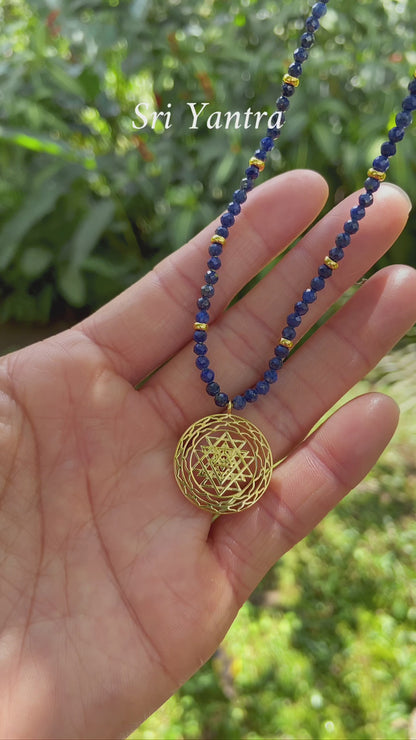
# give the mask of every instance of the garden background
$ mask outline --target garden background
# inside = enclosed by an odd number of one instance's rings
[[[128,286],[222,211],[263,131],[252,128],[189,131],[190,117],[186,102],[209,102],[209,111],[270,110],[309,9],[305,0],[184,0],[70,0],[1,0],[0,11],[0,348],[4,352],[73,324]],[[223,645],[211,661],[133,735],[137,738],[416,738],[416,526],[413,519],[416,500],[416,405],[414,387],[416,336],[414,329],[353,393],[376,387],[391,393],[403,407],[399,431],[378,465],[347,501],[272,570],[241,611]],[[279,142],[264,173],[266,177],[295,167],[315,168],[327,178],[331,191],[327,208],[360,186],[404,95],[410,72],[416,67],[416,0],[363,0],[352,4],[334,0],[325,17]],[[409,131],[389,171],[389,178],[402,186],[416,202],[416,131]],[[405,262],[416,265],[416,220],[411,214],[408,228],[382,263]],[[133,129],[137,102],[148,102],[149,111],[166,111],[172,103],[172,128]]]

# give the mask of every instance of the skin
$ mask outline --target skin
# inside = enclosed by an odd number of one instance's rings
[[[212,224],[130,289],[75,328],[3,358],[0,367],[0,736],[6,738],[113,738],[125,735],[151,713],[211,656],[251,591],[277,559],[308,532],[372,467],[395,429],[399,412],[393,400],[374,392],[351,401],[304,440],[319,418],[388,351],[416,320],[416,272],[398,265],[378,272],[288,361],[268,396],[243,412],[267,435],[275,460],[285,457],[260,503],[243,513],[222,517],[212,523],[210,514],[197,509],[183,497],[174,480],[172,461],[178,438],[190,423],[217,410],[199,382],[191,347],[192,325]],[[337,206],[315,226],[257,287],[227,313],[224,309],[239,289],[316,218],[327,196],[327,185],[317,173],[296,171],[272,179],[252,192],[228,240],[212,312],[208,349],[222,387],[231,395],[242,391],[261,377],[288,313],[316,271],[356,201],[356,194]],[[391,246],[406,222],[410,202],[400,189],[383,184],[339,268],[302,323],[300,335]],[[133,386],[153,373],[137,392]]]

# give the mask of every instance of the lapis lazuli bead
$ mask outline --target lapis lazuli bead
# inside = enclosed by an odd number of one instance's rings
[[[272,384],[276,382],[278,378],[278,376],[277,372],[273,369],[269,369],[264,372],[264,379],[267,383]]]
[[[288,326],[283,329],[282,333],[282,337],[286,339],[291,340],[295,339],[296,335],[296,331],[293,327],[289,326]]]
[[[208,383],[212,382],[214,379],[215,375],[214,371],[209,368],[204,368],[206,369],[203,369],[200,375],[201,379],[204,381],[202,382]]]
[[[368,192],[364,192],[366,193],[361,193],[359,197],[359,205],[365,208],[366,208],[372,205],[374,201],[373,195]],[[364,214],[362,215],[365,215],[365,211]]]
[[[210,318],[208,312],[203,310],[197,313],[195,319],[197,323],[208,323]]]
[[[249,388],[251,389],[246,390],[244,394],[244,399],[249,403],[254,403],[257,399],[257,392],[253,389]]]
[[[295,62],[288,66],[288,73],[293,76],[296,77],[300,77],[302,73],[302,66],[299,62]]]
[[[399,127],[396,126],[389,130],[388,135],[390,142],[394,143],[398,142],[402,140],[405,132],[403,128]]]
[[[208,285],[215,285],[218,281],[218,276],[216,272],[212,270],[210,270],[206,272],[204,277]]]
[[[352,220],[357,221],[361,220],[365,215],[365,207],[361,205],[360,206],[356,206],[352,208],[351,207],[350,213]]]
[[[274,140],[278,138],[281,134],[281,132],[279,128],[275,127],[271,128],[268,128],[267,131],[267,135]]]
[[[322,290],[325,286],[325,281],[323,277],[317,276],[311,280],[311,288],[316,291],[318,291]]]
[[[406,111],[409,111],[416,110],[416,95],[410,95],[405,98],[402,103],[402,109]]]
[[[254,165],[250,165],[245,171],[247,178],[253,180],[253,179],[257,179],[259,175],[259,168]]]
[[[416,93],[416,78],[410,81],[408,85],[408,91],[411,93],[409,94],[415,95]]]
[[[201,330],[196,330],[193,335],[194,342],[201,343],[206,342],[207,334],[205,331]]]
[[[307,304],[313,303],[317,298],[316,292],[314,290],[310,289],[306,289],[303,294],[302,299],[303,302]]]
[[[312,14],[313,17],[318,18],[322,17],[326,14],[327,10],[326,4],[323,2],[318,2],[313,5],[311,10]]]
[[[348,233],[342,232],[336,236],[335,241],[336,246],[341,247],[345,247],[349,245],[351,240],[351,239]]]
[[[289,348],[288,348],[280,344],[275,347],[274,351],[276,356],[285,359],[288,357],[289,353]]]
[[[373,168],[379,171],[384,172],[388,169],[390,165],[389,160],[387,157],[381,156],[377,156],[373,161],[373,165],[372,163]]]
[[[208,260],[207,265],[208,266],[210,270],[215,271],[221,268],[221,262],[220,258],[215,256],[216,257],[212,257]]]
[[[300,41],[302,47],[307,48],[311,48],[314,43],[315,39],[314,33],[310,32],[305,32],[307,33],[302,34]]]
[[[269,151],[273,149],[274,143],[272,138],[270,137],[266,137],[260,140],[261,147],[267,151]]]
[[[332,272],[331,268],[327,265],[325,264],[321,264],[318,269],[318,273],[321,278],[327,279],[331,277],[332,276]]]
[[[263,380],[259,380],[261,381],[258,381],[255,387],[255,390],[257,394],[261,395],[265,395],[269,392],[270,388],[269,384],[265,381]]]
[[[329,257],[333,260],[337,262],[341,261],[342,260],[344,256],[344,252],[342,248],[340,247],[335,247],[329,251]]]
[[[218,383],[214,382],[210,382],[206,387],[206,392],[211,396],[215,396],[220,391],[220,387]]]
[[[304,315],[308,312],[309,308],[306,302],[302,301],[298,301],[295,305],[294,308],[295,312],[302,316]]]
[[[233,197],[234,201],[240,204],[244,203],[247,199],[247,192],[241,189],[237,189],[233,194]]]
[[[264,161],[267,159],[268,152],[266,150],[262,149],[257,149],[254,153],[254,155],[255,157]]]
[[[364,185],[365,189],[369,192],[375,192],[379,189],[380,185],[380,181],[375,178],[369,177],[365,180]]]
[[[318,30],[320,25],[318,18],[311,16],[309,16],[306,21],[305,24],[307,31],[312,32],[312,33]]]
[[[201,286],[201,293],[203,297],[207,297],[210,298],[214,296],[215,292],[215,290],[213,286],[209,284],[208,284]],[[207,323],[205,322],[200,322],[203,323]]]
[[[289,327],[291,327],[295,328],[299,327],[302,321],[301,317],[298,313],[292,312],[287,317],[287,323]]]
[[[215,242],[211,244],[208,251],[211,256],[214,257],[218,256],[222,254],[223,248],[221,244]]]
[[[228,238],[229,234],[229,233],[228,229],[224,226],[219,226],[216,230],[215,234],[216,233],[219,236],[223,237],[224,239]]]
[[[281,96],[277,99],[276,103],[276,107],[278,111],[287,111],[290,105],[290,102],[288,98],[284,96]]]
[[[274,357],[269,360],[269,368],[274,371],[281,369],[283,365],[283,359],[280,357]]]
[[[223,214],[220,219],[222,224],[227,227],[229,227],[233,225],[235,221],[234,217],[231,213],[227,212],[228,213]]]
[[[253,184],[252,180],[251,180],[246,177],[242,179],[240,184],[240,188],[246,191],[251,191],[253,188]]]
[[[210,308],[211,304],[209,299],[207,298],[202,297],[198,299],[197,304],[198,308],[202,310],[205,310]]]
[[[203,355],[204,356],[198,356],[195,363],[197,368],[200,370],[203,370],[209,367],[210,362],[207,356]]]
[[[293,55],[295,61],[301,63],[307,60],[309,55],[307,50],[303,47],[299,47],[294,51]],[[309,29],[307,30],[311,30],[313,29]]]
[[[221,392],[216,394],[214,399],[217,406],[222,408],[228,405],[229,401],[229,398],[227,394]]]
[[[197,355],[204,355],[206,354],[208,350],[206,345],[202,343],[197,343],[194,345],[193,352]]]
[[[291,97],[294,93],[296,88],[292,85],[289,83],[283,83],[282,86],[281,91],[282,89],[282,94],[286,97]]]
[[[347,234],[351,235],[357,233],[359,229],[359,225],[358,221],[354,220],[349,220],[344,223],[344,230]]]
[[[407,128],[412,122],[412,115],[410,111],[408,110],[402,110],[396,115],[395,119],[396,125],[400,128]]]
[[[241,205],[237,202],[232,201],[234,202],[229,203],[227,208],[228,212],[235,216],[239,214],[241,211]]]
[[[233,399],[232,404],[234,409],[237,410],[241,410],[245,408],[246,404],[246,402],[242,395],[238,395]]]
[[[387,141],[382,144],[380,149],[383,156],[387,156],[390,157],[396,154],[397,149],[395,145],[392,141]]]

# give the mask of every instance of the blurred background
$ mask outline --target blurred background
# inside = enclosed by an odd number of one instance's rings
[[[209,111],[273,111],[282,76],[290,62],[310,6],[303,0],[184,0],[70,0],[0,0],[0,352],[15,348],[74,323],[113,297],[222,212],[264,130],[207,129],[205,115],[198,130],[189,130],[191,118],[186,102],[209,103]],[[315,532],[274,568],[244,607],[215,658],[134,735],[139,738],[416,738],[416,527],[414,523],[416,472],[415,331],[411,332],[353,393],[375,388],[390,392],[402,406],[402,422],[394,441],[370,476]],[[335,0],[328,9],[290,109],[280,141],[265,170],[265,178],[297,166],[317,169],[331,185],[328,208],[361,185],[399,106],[416,63],[416,0],[362,0],[356,4]],[[389,169],[389,180],[399,183],[416,201],[416,131],[410,130]],[[411,215],[408,228],[381,263],[404,262],[416,266],[416,221]],[[138,102],[147,102],[149,115],[172,108],[172,127],[132,128]]]

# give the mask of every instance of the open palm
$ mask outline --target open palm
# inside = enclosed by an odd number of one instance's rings
[[[380,271],[289,360],[268,396],[246,412],[269,439],[275,459],[286,458],[274,473],[269,490],[259,503],[244,513],[212,520],[183,497],[174,480],[172,460],[178,437],[192,421],[216,410],[198,378],[191,348],[192,322],[212,226],[106,307],[75,328],[2,359],[0,378],[0,731],[1,737],[116,737],[127,733],[171,694],[210,657],[248,595],[271,565],[322,518],[331,507],[366,474],[391,436],[398,418],[393,401],[375,393],[352,401],[305,440],[312,426],[398,339],[416,319],[415,272],[403,266]],[[257,380],[294,302],[315,273],[356,199],[348,199],[320,221],[258,286],[230,310],[223,312],[236,292],[314,219],[326,198],[326,185],[316,173],[297,171],[273,179],[252,193],[229,239],[214,308],[216,312],[210,335],[210,351],[224,390],[234,395]],[[383,185],[343,263],[302,325],[305,330],[391,245],[406,221],[409,204],[398,189]],[[138,391],[133,386],[149,377]]]

